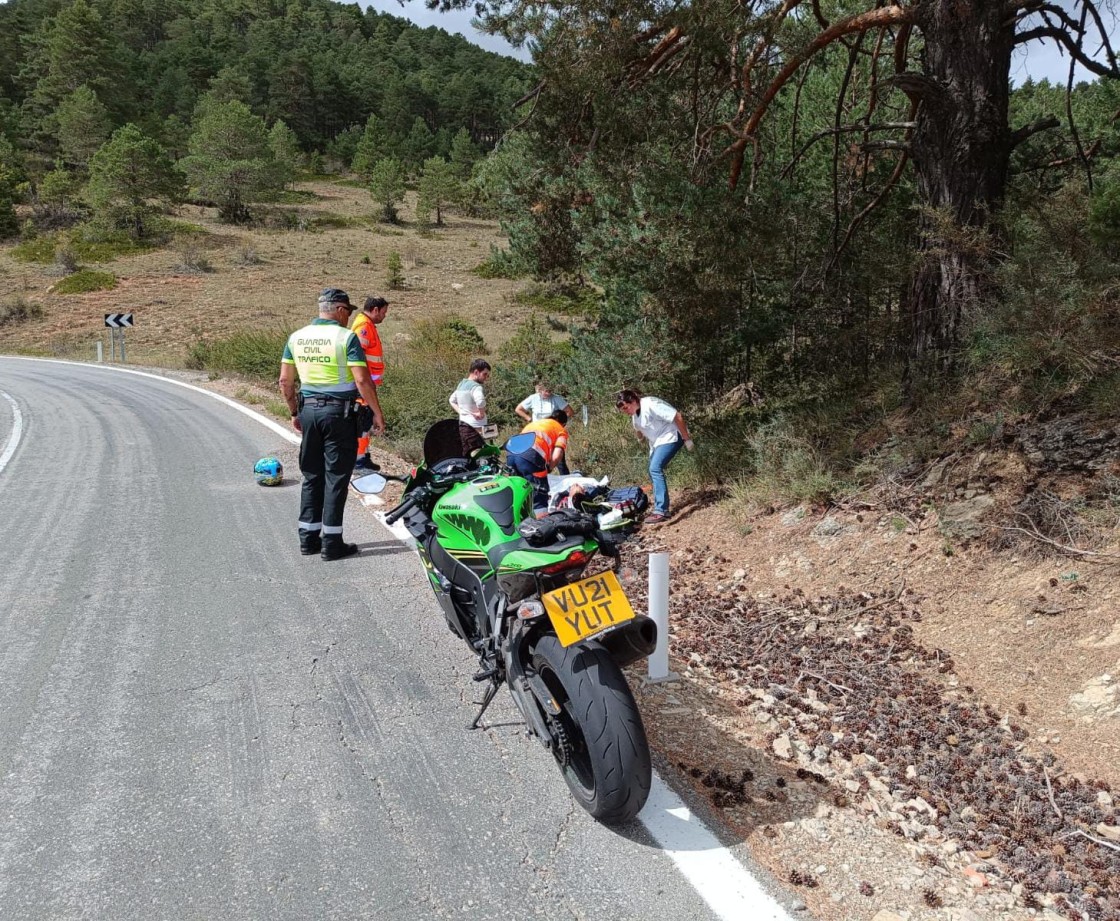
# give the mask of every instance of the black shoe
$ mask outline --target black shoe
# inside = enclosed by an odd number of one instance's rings
[[[344,542],[340,535],[329,535],[324,538],[322,544],[321,559],[328,561],[332,561],[346,558],[358,553],[358,545]]]
[[[300,551],[302,555],[313,555],[320,552],[322,548],[322,544],[320,532],[316,531],[312,532],[300,530]]]
[[[368,454],[357,458],[354,469],[356,471],[375,472],[381,469],[379,465],[371,460]]]

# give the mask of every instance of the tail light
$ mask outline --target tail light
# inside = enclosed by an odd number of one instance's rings
[[[563,560],[542,568],[540,571],[545,574],[554,574],[579,567],[585,565],[591,558],[589,554],[582,550],[576,550]]]
[[[516,612],[519,619],[528,621],[537,619],[544,616],[545,612],[544,606],[541,602],[534,600],[520,602]]]

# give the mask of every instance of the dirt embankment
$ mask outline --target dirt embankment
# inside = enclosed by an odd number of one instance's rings
[[[1120,624],[1116,513],[1108,498],[1118,468],[1113,433],[1061,423],[1061,433],[1029,431],[997,450],[948,457],[900,482],[887,483],[839,509],[783,509],[752,519],[745,534],[712,494],[684,495],[673,523],[646,532],[629,557],[631,593],[644,593],[644,552],[657,549],[671,552],[673,653],[684,681],[639,692],[656,745],[734,833],[747,840],[777,876],[795,887],[814,914],[828,919],[1120,919]],[[1048,437],[1051,451],[1032,450]]]

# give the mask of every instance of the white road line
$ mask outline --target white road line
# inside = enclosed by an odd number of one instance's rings
[[[763,887],[758,881],[694,814],[655,772],[650,797],[638,818],[692,886],[722,921],[793,921],[792,917]],[[217,400],[256,420],[293,444],[300,444],[299,436],[270,419],[226,397],[196,386],[158,375],[114,366],[12,356],[0,356],[4,358],[70,364],[146,377],[183,387]],[[12,403],[15,414],[15,428],[0,462],[0,472],[16,449],[22,422],[18,407],[10,396],[0,391]],[[402,542],[411,545],[413,540],[399,522],[388,529]],[[383,525],[384,512],[375,515]]]
[[[715,837],[655,772],[649,799],[638,817],[685,877],[718,917],[724,921],[792,921],[792,917],[762,886],[759,882]]]
[[[0,456],[0,473],[2,473],[14,454],[22,435],[22,416],[18,405],[14,398],[4,391],[0,391],[0,395],[6,399],[11,406],[13,414],[13,427],[3,452]]]
[[[227,397],[194,385],[159,375],[113,365],[66,361],[58,359],[45,359],[22,356],[0,355],[0,358],[71,365],[98,370],[110,371],[144,377],[181,387],[209,397],[219,401],[264,425],[276,434],[293,444],[299,445],[301,440],[298,434],[289,428],[285,428],[273,420]]]

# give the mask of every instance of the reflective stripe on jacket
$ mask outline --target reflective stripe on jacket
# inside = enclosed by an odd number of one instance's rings
[[[533,449],[541,456],[547,465],[551,463],[552,454],[556,448],[566,449],[568,437],[568,433],[563,425],[554,419],[546,419],[532,422],[523,427],[522,433],[532,433],[535,437]],[[547,470],[535,474],[542,477],[547,475]]]
[[[385,369],[382,344],[376,324],[363,312],[358,312],[352,326],[352,330],[359,338],[371,378],[375,384],[381,384]]]

